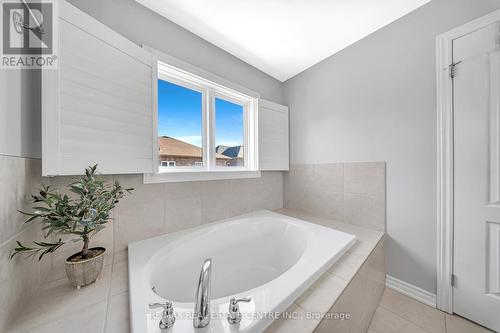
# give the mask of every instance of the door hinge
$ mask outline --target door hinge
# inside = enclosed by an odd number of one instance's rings
[[[458,62],[450,64],[449,67],[449,75],[451,79],[454,79],[456,76],[456,66],[462,62],[460,61],[458,61]]]
[[[457,281],[456,275],[452,274],[450,277],[450,285],[453,287],[457,286],[456,285],[456,279]]]

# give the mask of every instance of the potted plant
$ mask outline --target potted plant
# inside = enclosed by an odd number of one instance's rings
[[[20,212],[29,217],[25,223],[37,221],[43,225],[44,239],[56,235],[71,235],[75,237],[64,240],[60,238],[54,242],[33,242],[33,246],[26,246],[17,240],[17,246],[10,255],[10,260],[19,254],[26,254],[29,258],[38,255],[38,260],[42,259],[45,254],[52,253],[68,242],[83,242],[82,250],[67,258],[65,264],[66,273],[71,284],[79,288],[95,282],[102,271],[106,249],[102,247],[89,248],[91,238],[106,227],[107,223],[111,220],[110,212],[124,195],[125,191],[130,194],[133,188],[123,189],[118,182],[111,184],[107,183],[100,175],[96,173],[97,165],[86,169],[84,175],[78,180],[68,185],[69,190],[75,195],[71,196],[57,192],[48,186],[43,185],[37,194],[32,195],[32,201],[35,205],[32,213]]]

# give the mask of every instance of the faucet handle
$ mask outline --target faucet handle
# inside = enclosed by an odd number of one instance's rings
[[[230,300],[230,304],[233,305],[237,305],[237,303],[242,302],[249,302],[253,299],[250,297],[246,297],[240,298],[232,297]]]
[[[168,301],[163,302],[165,303],[150,303],[149,305],[149,309],[151,309],[162,308],[163,310],[162,317],[159,323],[159,328],[162,329],[167,329],[173,326],[175,322],[176,319],[174,313],[173,306],[172,302]]]
[[[242,317],[238,304],[240,302],[249,302],[253,299],[250,297],[238,298],[232,297],[230,300],[229,308],[229,312],[227,318],[228,322],[231,324],[237,324],[241,321]]]
[[[169,309],[173,307],[172,302],[168,301],[163,302],[165,303],[150,303],[149,305],[149,309],[163,308],[164,310]]]

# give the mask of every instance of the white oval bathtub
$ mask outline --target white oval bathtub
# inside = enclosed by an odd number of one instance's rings
[[[268,211],[260,211],[235,218],[129,244],[129,272],[131,323],[133,333],[161,332],[158,326],[161,310],[148,310],[148,303],[172,300],[177,319],[175,325],[167,332],[262,332],[271,322],[273,315],[284,310],[345,252],[354,244],[355,236]],[[209,326],[202,330],[193,328],[192,317],[195,296],[201,265],[206,258],[212,258],[211,320]],[[230,297],[252,297],[251,303],[239,303],[244,318],[237,328],[229,324],[226,319]]]

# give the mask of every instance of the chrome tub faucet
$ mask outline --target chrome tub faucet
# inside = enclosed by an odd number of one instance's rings
[[[168,301],[164,302],[166,303],[150,303],[149,306],[150,309],[161,308],[163,309],[162,316],[162,317],[159,323],[159,328],[162,329],[166,329],[170,328],[174,325],[175,321],[174,309],[173,308],[172,302]]]
[[[205,259],[201,269],[196,295],[196,302],[194,310],[193,325],[196,328],[201,328],[205,327],[209,324],[210,320],[210,307],[211,281],[212,259]]]
[[[229,309],[227,319],[230,324],[238,324],[240,323],[242,319],[242,315],[239,308],[238,303],[241,302],[249,302],[253,299],[251,297],[239,298],[232,297],[230,300]]]

